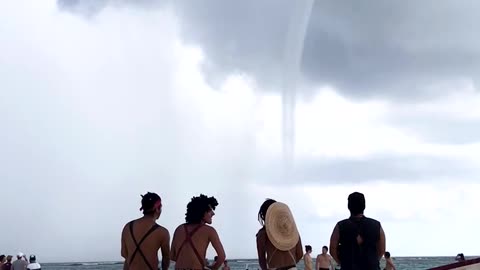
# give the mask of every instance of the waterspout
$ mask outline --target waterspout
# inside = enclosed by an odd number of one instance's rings
[[[287,34],[286,45],[284,55],[284,79],[282,93],[282,119],[283,159],[286,176],[290,175],[294,167],[295,155],[295,114],[296,100],[297,82],[300,71],[300,64],[303,52],[305,36],[307,28],[314,2],[314,0],[296,0],[290,21]]]

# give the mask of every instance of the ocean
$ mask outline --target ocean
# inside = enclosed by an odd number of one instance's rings
[[[398,270],[424,270],[433,267],[455,262],[454,257],[397,257],[393,260]],[[123,262],[80,262],[78,263],[46,263],[42,264],[42,269],[45,270],[123,270]],[[259,268],[256,260],[248,259],[242,260],[229,260],[231,270],[256,270]],[[299,270],[303,270],[303,260],[297,266]],[[383,259],[381,263],[382,270],[386,262]],[[174,269],[173,262],[170,269]]]

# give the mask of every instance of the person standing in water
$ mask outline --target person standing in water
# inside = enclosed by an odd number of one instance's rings
[[[228,262],[226,259],[224,262],[224,267],[223,265],[222,270],[230,270],[230,268],[228,264]]]
[[[206,267],[213,270],[219,269],[222,265],[226,257],[224,249],[217,232],[211,225],[212,219],[215,214],[214,210],[218,204],[217,200],[213,197],[208,197],[202,194],[197,197],[193,197],[187,205],[187,210],[185,216],[185,223],[178,226],[175,231],[173,236],[171,248],[171,258],[175,262],[175,269],[203,269]],[[207,248],[211,243],[217,254],[217,260],[210,266],[205,265],[205,260]]]
[[[303,258],[302,242],[292,214],[288,206],[284,204],[268,198],[261,206],[258,215],[258,219],[262,227],[258,232],[256,236],[257,240],[257,246],[258,260],[261,270],[275,269],[280,270],[296,269],[296,264]]]
[[[380,260],[383,256],[385,252],[385,234],[379,221],[364,216],[365,202],[365,198],[363,194],[358,192],[354,192],[348,196],[348,208],[350,212],[350,217],[337,223],[331,235],[330,244],[331,255],[340,266],[342,270],[353,270],[357,269],[368,270],[380,270]]]
[[[303,257],[304,257],[304,260],[305,270],[313,270],[313,261],[311,255],[312,251],[312,247],[310,245],[306,245],[305,248],[306,252]]]
[[[316,261],[316,270],[325,270],[334,269],[333,263],[331,258],[329,254],[328,256],[328,248],[327,246],[323,246],[322,249],[322,253],[317,256]]]
[[[384,256],[386,261],[385,270],[396,270],[396,268],[391,257],[390,252],[385,252],[385,255]]]
[[[123,228],[121,239],[121,255],[125,260],[123,270],[132,270],[143,269],[154,270],[158,269],[159,260],[158,257],[158,252],[161,248],[162,260],[162,270],[168,270],[170,264],[170,260],[169,256],[170,252],[169,245],[170,238],[169,231],[156,223],[160,216],[162,211],[162,203],[161,199],[157,194],[149,192],[142,196],[140,211],[143,211],[143,217],[129,222]]]

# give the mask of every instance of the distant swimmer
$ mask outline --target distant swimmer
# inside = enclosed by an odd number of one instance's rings
[[[223,265],[222,270],[230,270],[230,265],[229,267],[228,262],[226,259],[224,262],[224,267]]]
[[[317,256],[316,261],[316,270],[327,270],[334,269],[334,268],[331,256],[329,255],[328,254],[328,248],[327,246],[323,246],[322,249],[322,253]]]
[[[384,256],[386,261],[386,265],[384,270],[396,270],[396,268],[391,257],[390,252],[385,252],[385,255]]]
[[[305,247],[306,253],[304,255],[304,260],[305,270],[313,270],[313,261],[311,257],[312,249],[313,248],[309,245],[306,245]]]
[[[34,255],[30,255],[30,261],[29,259],[30,263],[27,266],[27,270],[41,270],[41,266],[38,262],[37,264],[36,256]]]
[[[257,244],[258,260],[261,270],[273,269],[280,270],[296,269],[296,265],[303,258],[303,249],[301,239],[292,214],[289,207],[285,204],[268,198],[261,206],[258,215],[258,219],[262,227],[258,232],[256,236]]]
[[[28,264],[27,259],[26,261],[25,255],[21,252],[20,251],[17,255],[17,260],[12,263],[11,270],[25,270],[28,268],[26,268]]]
[[[385,234],[379,221],[364,216],[365,202],[365,198],[363,194],[358,192],[354,192],[348,196],[348,208],[350,211],[350,218],[341,221],[337,223],[331,235],[330,244],[331,255],[340,266],[342,270],[352,270],[356,269],[369,270],[375,270],[380,269],[380,260],[383,256],[385,252]]]
[[[217,232],[211,225],[213,216],[216,215],[214,211],[218,204],[217,200],[213,197],[208,197],[202,194],[197,197],[193,197],[187,205],[185,217],[185,223],[178,226],[174,233],[171,248],[171,258],[175,262],[175,269],[203,269],[207,266],[205,260],[207,249],[211,243],[218,256],[215,262],[207,267],[214,270],[219,269],[223,264],[226,257],[224,249]]]
[[[161,248],[162,260],[162,270],[168,270],[170,263],[170,251],[169,246],[170,236],[168,230],[156,223],[160,216],[162,211],[162,203],[161,198],[157,194],[149,192],[142,196],[140,211],[143,211],[143,217],[129,222],[123,228],[121,239],[121,255],[125,260],[123,270],[136,270],[141,269],[150,270],[154,270],[158,269],[159,260],[158,257],[158,252]]]

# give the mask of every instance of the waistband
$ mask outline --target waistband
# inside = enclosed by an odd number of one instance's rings
[[[285,270],[296,269],[296,265],[291,265],[289,266],[277,268],[274,269],[276,270]]]

